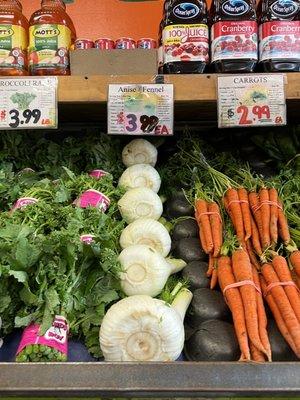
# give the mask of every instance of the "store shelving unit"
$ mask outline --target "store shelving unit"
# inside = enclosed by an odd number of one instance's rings
[[[77,363],[55,364],[34,364],[26,365],[0,362],[0,396],[5,397],[13,396],[36,397],[48,396],[53,397],[168,397],[235,397],[300,396],[300,363],[267,363],[263,364],[245,363],[223,363],[207,362],[193,363],[189,362],[133,364],[121,363]],[[105,123],[106,117],[107,92],[109,83],[151,83],[157,81],[155,76],[75,76],[59,78],[58,102],[61,122],[82,123]],[[164,83],[174,83],[175,97],[175,122],[216,123],[217,100],[216,95],[216,75],[176,75],[164,77]],[[300,73],[286,74],[286,92],[289,121],[300,122]]]
[[[61,120],[63,121],[82,122],[86,121],[93,122],[104,122],[106,118],[106,108],[108,84],[113,83],[121,83],[125,84],[136,83],[155,83],[157,77],[146,75],[124,75],[116,76],[100,75],[98,76],[79,76],[63,77],[59,78],[59,100]],[[174,84],[175,104],[175,122],[216,122],[217,116],[217,108],[216,75],[164,75],[164,82]],[[300,121],[299,104],[300,106],[300,73],[288,73],[286,76],[286,94],[288,109],[288,116],[289,120]]]

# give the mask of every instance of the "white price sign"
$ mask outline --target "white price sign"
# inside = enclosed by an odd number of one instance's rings
[[[253,74],[251,75],[238,75],[218,76],[218,124],[219,128],[236,127],[243,127],[274,126],[286,125],[286,103],[284,86],[285,84],[285,74]]]
[[[173,84],[111,84],[109,85],[108,102],[108,133],[114,135],[152,135],[169,136],[173,135],[174,113],[174,105]]]
[[[56,77],[27,77],[25,78],[6,78],[0,79],[0,129],[4,130],[11,129],[30,129],[34,128],[41,129],[57,128],[57,89],[58,81]]]

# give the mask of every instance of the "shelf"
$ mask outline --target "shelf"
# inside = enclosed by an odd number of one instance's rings
[[[0,396],[13,396],[36,397],[46,396],[59,397],[63,396],[74,397],[97,397],[101,396],[110,397],[149,397],[160,396],[179,397],[204,396],[212,398],[218,397],[251,396],[257,397],[276,396],[287,396],[291,397],[300,395],[300,363],[272,363],[268,364],[224,363],[203,363],[178,362],[161,364],[150,363],[146,364],[104,363],[46,364],[0,364]]]
[[[98,76],[81,76],[59,77],[59,100],[61,120],[65,122],[105,122],[106,118],[106,108],[108,85],[112,83],[155,83],[155,76],[141,75],[133,76],[129,75],[115,76],[100,75]],[[164,75],[165,83],[170,83],[174,84],[175,99],[175,118],[176,122],[195,122],[199,121],[203,123],[207,122],[216,121],[217,116],[216,99],[216,75]],[[287,78],[286,93],[288,108],[288,115],[289,121],[300,121],[299,109],[300,101],[300,73],[287,73]]]

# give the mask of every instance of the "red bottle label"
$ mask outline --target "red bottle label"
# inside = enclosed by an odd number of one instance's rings
[[[260,44],[259,48],[260,52],[260,61],[276,59],[293,60],[298,59],[300,62],[300,21],[272,21],[264,23],[260,26]]]
[[[231,59],[258,59],[258,43],[257,32],[258,30],[256,21],[221,21],[216,23],[212,26],[211,37],[211,51],[212,61]]]

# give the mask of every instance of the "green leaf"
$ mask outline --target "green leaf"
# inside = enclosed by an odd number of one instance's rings
[[[23,283],[27,282],[28,278],[28,276],[26,272],[22,271],[17,271],[11,270],[7,273],[9,273],[9,275],[14,277],[18,282]]]
[[[59,296],[57,292],[54,288],[50,288],[46,291],[45,296],[46,300],[50,311],[54,312],[56,307],[59,306],[60,302],[60,300]]]
[[[35,314],[31,314],[24,317],[15,316],[15,327],[17,328],[26,327],[30,325],[35,319]]]
[[[38,299],[38,297],[34,294],[31,292],[29,288],[25,286],[25,288],[24,286],[20,292],[20,297],[23,302],[27,305],[37,305]]]

